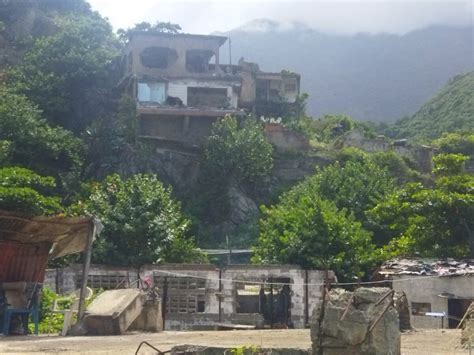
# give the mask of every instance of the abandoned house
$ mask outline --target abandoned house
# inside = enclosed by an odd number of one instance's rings
[[[411,324],[416,328],[456,328],[474,298],[474,260],[462,260],[405,259],[401,260],[392,260],[385,263],[376,274],[379,279],[390,279],[395,291],[405,293],[408,301],[411,317]]]
[[[284,71],[277,73],[267,73],[260,70],[257,64],[245,62],[242,58],[237,65],[222,65],[219,60],[220,49],[228,37],[207,35],[178,34],[135,32],[131,36],[121,60],[124,76],[120,85],[136,98],[139,117],[140,134],[142,138],[154,139],[163,142],[180,143],[187,146],[199,146],[205,137],[209,135],[212,124],[218,119],[230,114],[239,117],[245,116],[248,112],[261,113],[265,106],[273,102],[279,105],[294,105],[297,101],[300,85],[300,75]]]
[[[322,285],[325,281],[336,282],[333,271],[304,270],[297,266],[281,265],[230,265],[222,269],[212,265],[165,264],[163,265],[146,265],[139,269],[92,265],[89,271],[88,280],[89,287],[106,289],[129,288],[138,288],[138,280],[149,280],[158,290],[161,298],[164,326],[166,330],[186,330],[213,329],[217,326],[228,326],[237,325],[261,328],[265,327],[302,328],[308,325],[312,313],[322,296]],[[45,283],[59,293],[67,293],[76,288],[82,281],[80,266],[73,266],[61,269],[51,269],[46,272]]]

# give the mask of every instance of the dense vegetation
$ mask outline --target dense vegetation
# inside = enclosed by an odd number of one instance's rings
[[[465,134],[474,130],[474,72],[470,72],[465,74],[457,76],[450,80],[444,88],[436,95],[419,109],[413,116],[405,118],[399,121],[387,130],[387,134],[399,138],[409,138],[416,141],[425,142],[441,137],[443,133],[450,132],[460,132]]]
[[[366,153],[356,149],[341,149],[345,136],[357,128],[369,140],[378,136],[377,128],[343,115],[328,115],[315,119],[305,116],[303,95],[296,115],[290,109],[283,118],[285,126],[310,138],[311,151],[306,152],[278,151],[267,141],[262,124],[252,116],[242,120],[228,116],[215,123],[203,149],[192,158],[198,162],[195,183],[186,189],[173,186],[160,165],[153,145],[138,138],[136,100],[117,89],[118,79],[114,57],[134,31],[180,32],[180,26],[171,23],[141,24],[115,34],[106,20],[90,10],[86,2],[80,0],[63,2],[44,0],[34,9],[42,25],[35,34],[21,36],[13,31],[12,19],[21,18],[26,2],[2,1],[0,36],[9,44],[6,59],[0,65],[0,208],[31,214],[53,215],[58,213],[95,215],[103,221],[104,230],[95,244],[93,262],[135,266],[155,262],[205,262],[206,258],[197,247],[223,247],[229,239],[232,247],[255,247],[255,262],[295,263],[308,268],[332,268],[344,279],[362,278],[386,257],[413,255],[465,257],[473,252],[473,178],[464,169],[474,149],[472,106],[472,73],[454,79],[442,93],[429,102],[412,118],[403,120],[389,130],[394,136],[401,135],[432,144],[438,148],[433,174],[422,174],[409,158],[399,156],[394,151]],[[309,161],[321,154],[325,162],[302,181],[285,182],[274,173],[278,161]]]

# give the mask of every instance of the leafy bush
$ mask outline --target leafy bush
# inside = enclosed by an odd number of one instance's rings
[[[459,257],[474,256],[473,232],[474,226],[472,217],[474,213],[474,176],[460,172],[459,165],[463,161],[463,156],[441,156],[437,163],[438,174],[433,188],[426,188],[419,183],[408,184],[403,188],[391,194],[368,213],[369,218],[390,236],[391,241],[386,249],[389,256],[398,255],[419,255],[427,257]],[[455,168],[445,168],[451,165]]]
[[[40,111],[25,96],[19,95],[0,84],[0,140],[8,143],[8,160],[12,164],[28,167],[45,174],[58,176],[81,165],[82,161],[83,146],[81,141],[73,136],[71,132],[58,127],[50,127],[45,120],[41,118]]]
[[[352,215],[348,215],[345,210],[339,211],[333,203],[312,194],[297,193],[296,196],[293,191],[284,195],[279,204],[270,208],[262,207],[262,218],[260,222],[260,234],[255,250],[254,261],[268,263],[286,263],[295,264],[310,269],[333,269],[341,280],[350,280],[361,276],[372,267],[376,259],[375,247],[371,242],[371,234],[363,229],[360,223],[356,221]]]
[[[25,213],[36,215],[49,215],[59,213],[62,209],[59,197],[48,196],[56,185],[53,177],[44,177],[39,175],[28,169],[16,167],[10,167],[8,168],[0,168],[0,209]]]
[[[462,154],[467,155],[474,155],[474,135],[473,131],[466,131],[464,132],[448,133],[444,133],[441,137],[432,142],[432,145],[439,148],[442,153]]]
[[[248,119],[240,124],[235,117],[227,116],[225,118],[215,123],[204,147],[204,154],[199,179],[199,183],[193,205],[193,214],[203,221],[217,223],[225,219],[229,212],[228,190],[232,186],[239,185],[244,187],[249,193],[256,193],[269,175],[273,165],[272,146],[265,138],[262,126],[253,119]]]
[[[88,196],[75,204],[71,209],[71,213],[97,216],[104,225],[104,229],[96,241],[93,253],[93,262],[120,265],[132,265],[136,266],[163,261],[170,262],[187,262],[204,260],[203,255],[195,249],[195,244],[189,235],[190,221],[182,215],[179,203],[173,200],[170,189],[164,186],[155,175],[147,174],[139,174],[125,180],[116,174],[108,176],[102,183],[92,183],[89,187]]]

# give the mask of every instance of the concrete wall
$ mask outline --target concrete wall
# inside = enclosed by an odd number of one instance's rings
[[[114,289],[117,288],[127,288],[134,284],[137,288],[136,282],[138,278],[138,270],[133,268],[127,268],[99,265],[91,265],[88,278],[88,286],[92,288]],[[82,280],[82,265],[77,264],[69,267],[54,269],[47,269],[44,285],[60,294],[66,294],[71,293],[80,288]]]
[[[384,152],[393,151],[401,156],[406,157],[413,161],[417,165],[417,169],[430,174],[433,168],[433,163],[432,161],[434,153],[433,148],[425,146],[403,145],[395,145],[390,142],[380,138],[370,139],[364,137],[364,133],[359,130],[353,130],[344,137],[343,146],[346,147],[356,147],[368,152]]]
[[[222,40],[212,36],[196,36],[174,35],[159,35],[155,36],[147,34],[135,34],[128,45],[125,52],[127,56],[131,53],[131,65],[129,65],[129,72],[136,74],[139,78],[145,76],[157,77],[165,75],[173,77],[186,76],[190,75],[195,76],[201,76],[197,73],[189,72],[186,68],[186,50],[209,50],[218,56]],[[140,52],[149,47],[163,47],[172,49],[176,51],[177,57],[176,61],[170,67],[162,69],[156,68],[151,68],[143,65],[140,58]]]
[[[213,123],[219,118],[215,117],[198,117],[194,116],[187,119],[183,116],[173,115],[142,115],[140,118],[140,135],[142,136],[155,137],[159,139],[163,139],[182,142],[191,145],[201,145],[209,134],[210,134]]]
[[[437,296],[441,294],[451,294],[457,297],[470,299],[474,299],[474,277],[464,276],[436,277],[425,277],[421,276],[417,277],[412,275],[393,276],[393,289],[398,292],[402,291],[406,294],[410,310],[412,325],[416,328],[441,328],[441,318],[412,314],[412,302],[423,303],[431,303],[431,312],[444,312],[448,315],[448,298]],[[398,282],[395,280],[402,280],[407,278],[411,279],[416,278],[416,280]],[[447,321],[445,318],[443,327],[447,328]]]
[[[309,317],[322,296],[322,287],[314,284],[322,284],[325,279],[325,272],[316,270],[303,270],[296,266],[284,265],[233,265],[221,270],[212,265],[201,265],[169,264],[167,265],[145,265],[139,271],[139,275],[142,280],[148,278],[164,293],[164,278],[166,277],[168,297],[201,297],[204,301],[204,309],[199,311],[166,313],[165,322],[165,329],[202,329],[208,327],[212,328],[216,322],[263,326],[263,315],[256,313],[237,313],[237,290],[246,282],[268,283],[270,279],[277,284],[279,279],[289,279],[291,294],[291,320],[294,328],[305,328]],[[138,270],[95,265],[91,267],[89,278],[89,286],[95,288],[100,287],[100,281],[103,288],[115,288],[117,283],[125,280],[120,287],[137,287],[137,281]],[[81,278],[82,270],[80,264],[68,268],[47,270],[47,282],[49,287],[60,293],[69,293],[76,289]],[[173,279],[178,280],[192,280],[193,288],[172,289]],[[335,279],[335,274],[331,270],[328,274],[329,279]],[[313,284],[306,288],[305,283]],[[111,284],[107,287],[106,281]]]
[[[308,138],[302,134],[289,129],[283,127],[279,124],[266,123],[264,133],[269,142],[273,144],[278,150],[285,151],[307,151],[310,147]]]

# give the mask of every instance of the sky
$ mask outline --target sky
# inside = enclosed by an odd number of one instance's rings
[[[151,22],[162,21],[180,24],[184,32],[206,34],[216,31],[225,32],[241,26],[253,20],[265,18],[289,25],[294,22],[302,23],[314,29],[325,32],[345,34],[352,34],[361,32],[372,33],[383,32],[401,34],[432,25],[453,25],[464,26],[473,24],[474,0],[374,0],[370,1],[354,0],[297,0],[293,1],[267,0],[210,0],[206,1],[188,0],[88,0],[94,10],[98,11],[103,16],[108,18],[115,29],[129,27],[136,23],[144,21]]]

